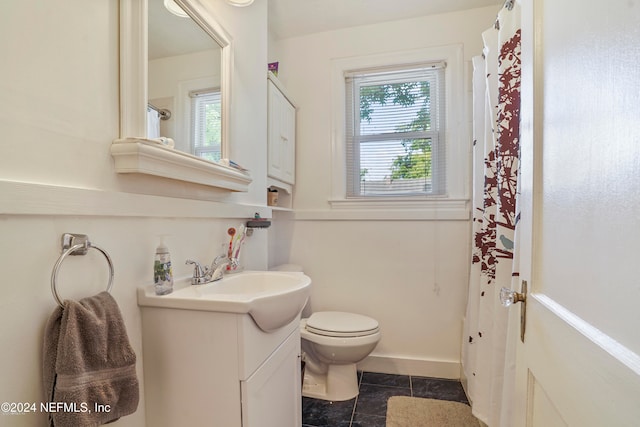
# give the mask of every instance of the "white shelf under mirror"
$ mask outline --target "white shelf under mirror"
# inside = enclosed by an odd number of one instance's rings
[[[111,153],[115,162],[115,168],[118,173],[138,173],[206,185],[238,192],[246,192],[253,179],[248,174],[229,167],[210,162],[198,157],[142,139],[115,140],[111,146]]]

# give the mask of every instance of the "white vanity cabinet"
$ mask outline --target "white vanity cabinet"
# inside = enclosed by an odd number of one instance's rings
[[[290,97],[287,96],[282,85],[272,73],[269,73],[268,78],[268,176],[284,183],[293,185],[295,182],[295,151],[296,137],[295,132],[296,108]]]
[[[147,425],[156,426],[267,427],[299,427],[301,423],[301,386],[299,316],[287,325],[269,333],[262,331],[248,314],[227,313],[159,307],[141,306],[142,322],[144,386]]]

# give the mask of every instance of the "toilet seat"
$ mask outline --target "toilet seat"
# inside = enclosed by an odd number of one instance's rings
[[[331,337],[358,337],[370,335],[377,333],[379,329],[379,325],[377,321],[369,317],[353,313],[337,312],[315,312],[306,321],[305,329],[310,332],[316,334]]]

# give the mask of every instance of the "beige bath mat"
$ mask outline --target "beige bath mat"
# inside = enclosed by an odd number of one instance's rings
[[[430,399],[399,396],[389,398],[387,406],[386,427],[480,427],[479,421],[472,415],[470,407],[463,403]]]

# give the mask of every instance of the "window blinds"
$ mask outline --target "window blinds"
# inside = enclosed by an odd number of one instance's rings
[[[193,91],[189,93],[192,105],[193,153],[197,156],[213,161],[219,161],[221,156],[221,94],[219,89],[206,89],[198,91]]]
[[[444,139],[445,63],[430,63],[403,67],[355,71],[345,73],[346,93],[346,121],[347,197],[371,197],[431,195],[445,194],[445,143]]]

